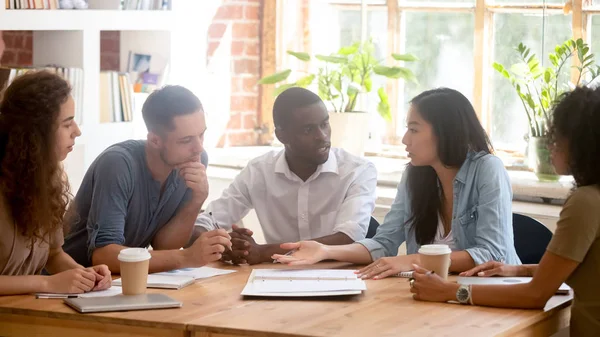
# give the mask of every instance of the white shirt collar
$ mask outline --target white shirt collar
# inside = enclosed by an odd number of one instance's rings
[[[323,164],[318,166],[316,172],[310,177],[314,179],[321,173],[326,173],[324,172],[333,173],[339,176],[339,171],[338,162],[335,154],[330,148],[328,160]],[[278,157],[275,163],[275,173],[280,173],[285,175],[288,179],[293,180],[299,179],[290,169],[286,159],[285,158],[285,149],[278,154]]]

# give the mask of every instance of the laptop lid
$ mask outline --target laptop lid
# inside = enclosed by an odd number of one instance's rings
[[[79,312],[84,313],[100,312],[123,311],[140,310],[157,309],[174,308],[181,307],[182,303],[173,299],[165,294],[155,293],[150,294],[132,295],[120,295],[105,297],[79,298],[73,298],[63,299],[65,303]]]

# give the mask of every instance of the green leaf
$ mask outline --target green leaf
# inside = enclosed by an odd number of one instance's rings
[[[377,92],[380,100],[377,107],[377,110],[384,120],[388,123],[392,121],[391,110],[389,103],[387,94],[384,89],[383,87],[380,87]]]
[[[283,84],[277,87],[274,91],[274,96],[278,96],[280,94],[284,91],[288,89],[296,86],[296,83],[289,83],[287,84]]]
[[[302,61],[310,61],[310,56],[308,53],[302,52],[287,51],[287,54],[291,55],[297,58]]]
[[[363,85],[365,89],[366,92],[371,92],[372,88],[372,79],[370,77],[366,77],[368,78],[365,78]]]
[[[505,69],[503,65],[497,62],[494,62],[493,64],[493,68],[500,73],[502,73],[504,70]]]
[[[528,66],[526,64],[522,63],[518,63],[513,65],[512,65],[510,69],[515,75],[519,76],[524,77],[528,74],[530,70]]]
[[[553,65],[553,66],[558,67],[559,63],[558,61],[558,57],[554,54],[550,54],[549,57],[550,60]]]
[[[347,90],[347,95],[351,97],[355,96],[356,95],[360,92],[360,84],[356,83],[352,83],[348,85]]]
[[[544,82],[547,84],[549,84],[552,78],[552,74],[549,67],[544,72]]]
[[[530,108],[535,109],[536,107],[536,105],[531,95],[527,94],[525,95],[526,101],[530,107]]]
[[[348,58],[347,57],[337,56],[317,55],[315,55],[315,59],[316,58],[319,60],[326,62],[339,64],[343,64],[348,62]]]
[[[390,78],[398,79],[401,78],[412,82],[417,83],[417,80],[415,76],[412,71],[407,68],[394,66],[395,67],[390,67],[381,65],[373,67],[373,73]]]
[[[360,45],[359,43],[354,43],[353,45],[341,47],[338,52],[338,54],[342,55],[347,56],[354,54],[357,52],[358,52]]]
[[[291,69],[286,69],[288,70],[281,71],[263,78],[258,81],[258,84],[274,84],[282,81],[288,78],[291,73]]]
[[[310,74],[310,75],[304,77],[298,80],[297,79],[296,85],[304,88],[312,84],[313,80],[315,79],[315,75],[314,74]]]
[[[420,60],[414,54],[410,53],[405,54],[401,54],[393,53],[392,56],[395,60],[402,61],[411,62]]]

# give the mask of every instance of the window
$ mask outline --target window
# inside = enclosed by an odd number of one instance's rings
[[[562,14],[549,15],[510,13],[495,13],[494,18],[494,31],[492,60],[508,67],[518,61],[518,54],[514,48],[522,43],[530,48],[538,57],[543,67],[549,64],[547,53],[572,36],[571,25],[571,16]],[[508,149],[518,151],[523,149],[526,144],[525,136],[527,132],[527,118],[523,110],[522,104],[511,84],[503,77],[494,70],[491,77],[491,83],[489,87],[493,95],[490,95],[491,105],[490,127],[488,131],[494,145],[498,148]],[[564,67],[563,76],[569,76],[568,67]]]
[[[473,86],[473,42],[474,20],[472,13],[407,11],[404,15],[404,25],[399,30],[406,32],[398,37],[404,44],[404,51],[416,55],[420,60],[406,65],[414,72],[419,84],[406,83],[404,86],[403,95],[399,95],[397,123],[397,135],[401,136],[405,130],[405,119],[409,101],[423,91],[438,87],[450,87],[459,91],[472,100]]]
[[[387,128],[387,133],[396,136],[384,138],[387,143],[398,145],[405,129],[405,116],[410,99],[424,90],[442,86],[450,87],[458,90],[471,100],[496,148],[522,154],[526,146],[527,121],[521,102],[511,85],[492,68],[493,61],[509,66],[516,62],[518,55],[515,49],[521,42],[528,46],[538,57],[544,66],[549,64],[548,54],[557,45],[572,37],[581,37],[588,42],[600,62],[600,0],[569,1],[561,0],[418,0],[344,0],[298,0],[310,7],[310,20],[307,27],[312,53],[330,53],[343,45],[369,38],[373,38],[378,54],[383,60],[392,53],[411,53],[420,58],[418,62],[405,64],[416,74],[419,84],[399,82],[389,85],[393,80],[378,79],[378,85],[388,84],[387,88],[395,123],[384,123],[380,120],[371,124],[371,131]],[[365,99],[361,107],[372,112],[373,118],[377,120],[376,103],[372,96]],[[565,68],[561,76],[570,76],[569,68]]]

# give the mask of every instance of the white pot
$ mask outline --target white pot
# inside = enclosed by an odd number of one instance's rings
[[[332,147],[342,148],[352,154],[359,156],[363,156],[365,151],[365,146],[368,139],[369,131],[369,114],[364,112],[356,112],[340,113],[330,112],[329,114],[331,130],[331,141]]]

